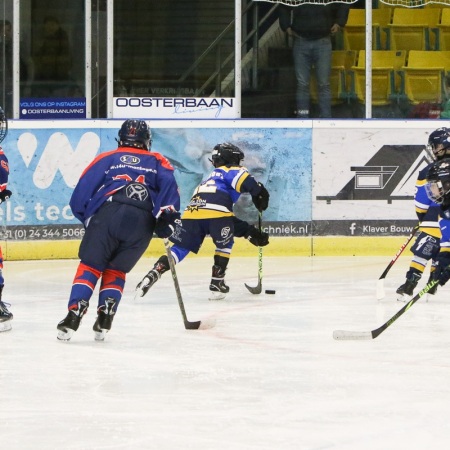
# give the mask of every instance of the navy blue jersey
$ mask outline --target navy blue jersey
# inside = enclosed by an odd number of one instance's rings
[[[2,148],[0,146],[0,192],[5,190],[6,188],[7,190],[7,186],[9,175],[9,167],[8,160]]]
[[[206,180],[203,181],[196,189],[192,197],[183,214],[182,219],[200,219],[217,218],[230,216],[234,216],[233,210],[233,206],[237,201],[242,193],[249,193],[253,196],[259,194],[261,187],[249,173],[245,167],[239,166],[221,166],[213,170]]]
[[[427,195],[425,187],[427,183],[426,177],[429,169],[432,165],[432,163],[419,172],[416,183],[415,202],[415,210],[420,223],[420,231],[424,232],[437,238],[441,238],[441,234],[438,219],[439,221],[439,216],[440,206],[431,200]]]
[[[98,155],[82,174],[71,196],[70,205],[75,216],[84,223],[98,211],[100,207],[116,193],[129,184],[134,182],[145,186],[149,194],[149,200],[152,204],[151,209],[154,217],[158,217],[163,209],[170,207],[178,211],[180,207],[180,198],[177,184],[175,180],[173,168],[168,160],[161,154],[131,147],[119,147],[118,149]]]

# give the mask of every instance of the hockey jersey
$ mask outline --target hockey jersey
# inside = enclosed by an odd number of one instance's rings
[[[9,175],[9,165],[8,160],[2,148],[0,146],[0,192],[5,190],[6,188],[7,190],[7,186]]]
[[[177,184],[174,175],[174,170],[169,161],[161,154],[131,147],[119,147],[118,149],[98,155],[82,174],[71,196],[70,206],[75,216],[84,223],[98,211],[100,207],[116,193],[128,184],[132,182],[140,183],[146,187],[153,206],[152,213],[157,218],[162,210],[171,207],[178,211],[180,207],[180,198]]]
[[[420,223],[420,230],[434,237],[439,238],[441,237],[441,233],[439,225],[439,218],[440,206],[428,197],[425,186],[426,186],[427,182],[426,178],[428,171],[432,164],[430,164],[419,172],[416,183],[415,204],[415,210]]]
[[[196,189],[182,216],[182,219],[203,219],[233,216],[233,206],[237,201],[242,193],[248,193],[253,196],[258,195],[262,187],[258,183],[245,167],[239,166],[221,166],[213,170],[206,180],[203,181]]]

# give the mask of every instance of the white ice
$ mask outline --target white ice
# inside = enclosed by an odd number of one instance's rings
[[[395,300],[395,289],[403,282],[409,259],[403,255],[386,277],[386,298],[376,301],[376,281],[389,262],[389,257],[264,258],[263,289],[275,289],[276,295],[251,295],[243,284],[257,285],[257,256],[232,259],[226,279],[232,290],[225,301],[207,301],[211,257],[190,257],[176,267],[189,320],[215,321],[213,329],[185,331],[170,274],[165,274],[143,299],[133,301],[134,286],[152,265],[155,259],[143,259],[129,275],[124,297],[112,327],[104,342],[95,342],[92,327],[95,317],[96,294],[92,300],[89,312],[69,343],[56,341],[56,325],[66,314],[67,298],[78,261],[6,261],[4,272],[6,283],[3,297],[14,314],[12,331],[0,333],[0,449],[46,449],[194,449],[199,450],[450,449],[450,302],[448,286],[443,288],[427,303],[422,298],[374,341],[336,341],[331,337],[334,329],[369,331],[382,325],[404,305]]]

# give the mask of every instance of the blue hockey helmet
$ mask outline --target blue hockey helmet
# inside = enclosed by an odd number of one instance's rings
[[[450,138],[450,129],[445,127],[441,127],[429,134],[427,149],[429,153],[435,160],[439,160],[447,156],[447,151],[450,147],[450,141],[447,139]]]
[[[450,158],[445,158],[434,163],[429,170],[426,179],[427,180],[426,191],[429,198],[437,204],[446,205],[450,205]]]
[[[122,125],[118,133],[119,139],[118,139],[120,147],[126,146],[140,148],[150,151],[152,142],[152,136],[150,128],[147,123],[143,120],[127,119]]]

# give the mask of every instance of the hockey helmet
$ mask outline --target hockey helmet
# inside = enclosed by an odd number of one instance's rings
[[[426,177],[427,181],[426,190],[428,197],[437,204],[446,205],[450,205],[450,158],[446,158],[434,163],[430,168]]]
[[[239,166],[244,157],[243,151],[236,146],[230,143],[226,142],[222,144],[217,144],[214,148],[212,154],[211,162],[216,168],[221,166],[228,165],[235,165]]]
[[[118,139],[120,147],[126,146],[131,147],[142,148],[150,151],[152,142],[152,136],[150,128],[147,123],[143,120],[127,119],[122,125],[118,133],[119,139]]]
[[[441,127],[430,133],[428,140],[427,150],[430,155],[433,159],[438,160],[443,158],[447,155],[447,151],[450,147],[450,141],[446,141],[450,136],[450,129],[445,127]]]

